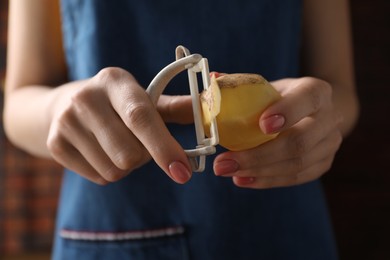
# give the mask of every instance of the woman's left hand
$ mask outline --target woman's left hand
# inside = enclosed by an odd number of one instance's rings
[[[259,126],[264,133],[280,133],[278,137],[253,149],[237,152],[228,151],[217,156],[214,162],[214,171],[217,176],[232,177],[235,184],[240,187],[260,189],[278,187],[291,186],[309,182],[318,178],[329,170],[342,141],[342,134],[340,130],[340,125],[343,117],[335,110],[332,99],[332,86],[326,82],[312,77],[285,79],[271,83],[282,94],[282,99],[268,108],[259,119]]]

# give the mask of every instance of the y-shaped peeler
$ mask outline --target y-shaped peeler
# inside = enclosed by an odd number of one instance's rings
[[[199,90],[197,77],[197,73],[201,73],[203,89],[207,89],[210,84],[210,77],[207,59],[198,54],[190,54],[189,50],[181,45],[176,48],[176,60],[161,70],[151,82],[146,91],[149,95],[153,103],[156,105],[159,98],[170,81],[178,74],[187,69],[188,73],[189,84],[192,101],[195,128],[196,132],[197,145],[195,149],[189,149],[185,150],[191,164],[192,170],[195,172],[202,172],[205,168],[205,157],[212,154],[216,151],[215,147],[219,141],[216,119],[211,121],[210,132],[210,137],[206,138],[203,127],[201,107],[199,97]]]

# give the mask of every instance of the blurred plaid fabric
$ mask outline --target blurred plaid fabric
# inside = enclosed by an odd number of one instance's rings
[[[7,140],[4,134],[2,122],[3,96],[3,92],[0,91],[0,165],[0,257],[6,255],[42,251],[49,251],[51,247],[58,195],[62,169],[56,164],[50,161],[34,158],[12,146]],[[0,86],[3,90],[4,83],[6,46],[7,8],[8,0],[0,0]]]

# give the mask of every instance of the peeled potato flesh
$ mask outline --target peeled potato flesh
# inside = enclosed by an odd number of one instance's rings
[[[264,134],[259,127],[259,119],[264,110],[269,106],[281,98],[280,94],[274,89],[272,85],[261,76],[256,74],[226,74],[217,78],[211,77],[211,84],[209,88],[201,93],[200,97],[203,116],[203,122],[206,135],[209,136],[210,122],[215,117],[217,122],[219,138],[219,144],[231,151],[239,151],[253,148],[276,137],[278,134]]]

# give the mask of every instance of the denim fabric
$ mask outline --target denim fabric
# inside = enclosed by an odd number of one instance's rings
[[[195,260],[230,259],[337,259],[336,250],[320,183],[316,181],[295,187],[264,190],[241,189],[235,186],[229,178],[216,177],[212,171],[212,157],[208,157],[206,173],[195,174],[188,184],[182,185],[175,184],[152,162],[137,170],[119,182],[104,186],[98,186],[69,171],[65,171],[58,216],[53,259],[191,259]],[[270,80],[299,76],[299,63],[301,12],[301,0],[233,0],[229,1],[203,0],[196,1],[126,0],[111,1],[99,0],[62,0],[63,27],[65,48],[71,80],[87,78],[94,75],[101,69],[108,66],[119,66],[131,72],[144,87],[162,68],[174,60],[174,49],[179,43],[208,58],[211,70],[226,72],[252,72],[261,74]],[[196,144],[192,126],[169,125],[170,131],[185,148],[192,148]],[[178,94],[188,93],[188,82],[185,73],[172,80],[165,93]]]

